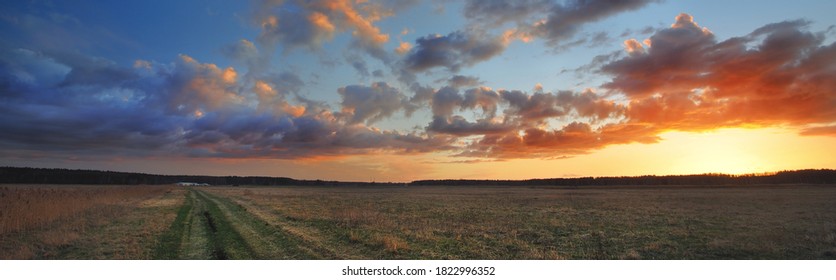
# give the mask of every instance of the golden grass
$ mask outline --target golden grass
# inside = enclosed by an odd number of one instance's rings
[[[0,259],[58,258],[87,259],[139,259],[151,257],[147,252],[154,244],[154,238],[171,223],[173,211],[182,201],[173,191],[183,196],[182,191],[174,189],[170,186],[46,186],[12,185],[0,187],[0,253]]]
[[[89,186],[5,186],[0,188],[0,234],[16,232],[45,226],[57,220],[78,217],[85,211],[95,207],[110,205],[118,205],[139,197],[143,197],[167,191],[171,187],[139,187],[121,186],[117,187],[109,186],[104,187],[100,186],[93,187]]]

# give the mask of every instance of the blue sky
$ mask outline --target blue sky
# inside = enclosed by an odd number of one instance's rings
[[[0,140],[0,163],[8,165],[110,169],[162,173],[275,175],[305,178],[368,180],[356,173],[381,173],[375,177],[396,180],[446,177],[491,176],[491,170],[542,161],[545,165],[572,166],[614,147],[637,146],[636,151],[663,144],[668,132],[697,133],[691,144],[703,133],[727,129],[778,129],[797,138],[831,141],[836,122],[834,90],[824,77],[832,77],[834,68],[813,62],[833,60],[834,3],[826,1],[656,1],[222,1],[16,1],[0,5],[0,106],[8,113],[0,128],[11,133]],[[706,168],[661,171],[590,167],[569,173],[581,175],[723,171]],[[764,169],[836,167],[832,161],[798,159],[795,165],[766,164]],[[399,176],[400,169],[425,170],[424,174]],[[176,163],[192,162],[201,168],[172,168]],[[550,177],[548,169],[519,176]],[[774,113],[764,110],[776,104],[785,104]]]

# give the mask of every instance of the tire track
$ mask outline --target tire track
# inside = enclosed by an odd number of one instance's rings
[[[196,194],[190,190],[188,194],[188,198],[194,205],[189,213],[189,217],[186,231],[183,236],[184,242],[179,259],[213,259],[211,244],[211,234],[207,231],[206,218],[201,213],[205,212],[205,203],[197,198]]]
[[[257,204],[252,201],[242,197],[234,196],[230,196],[229,199],[245,208],[256,217],[272,226],[279,228],[294,238],[298,240],[298,246],[310,254],[314,255],[327,259],[358,259],[363,258],[345,250],[337,250],[332,246],[330,249],[326,244],[331,236],[326,235],[318,229],[295,222],[291,222],[276,210],[271,207]]]
[[[185,201],[178,211],[178,216],[166,232],[161,236],[154,257],[156,259],[325,259],[350,258],[347,254],[333,252],[309,237],[299,235],[298,228],[280,221],[274,216],[254,205],[237,200],[209,193],[204,190],[189,188]]]
[[[302,246],[299,239],[278,227],[273,226],[256,216],[248,212],[246,208],[236,204],[226,198],[215,196],[201,190],[194,190],[197,197],[207,205],[209,215],[206,219],[216,226],[216,234],[235,236],[230,241],[235,244],[225,247],[224,252],[235,251],[241,251],[249,253],[236,256],[230,255],[230,259],[316,259],[323,258],[323,256]]]

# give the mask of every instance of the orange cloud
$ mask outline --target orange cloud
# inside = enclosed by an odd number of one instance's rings
[[[365,48],[369,50],[379,50],[389,39],[389,35],[382,32],[374,23],[393,14],[381,5],[361,1],[339,0],[300,1],[291,1],[298,8],[302,8],[302,11],[289,12],[285,9],[280,9],[279,15],[269,14],[264,12],[257,14],[262,27],[262,32],[259,38],[261,42],[269,44],[282,43],[289,47],[298,46],[305,46],[316,49],[325,41],[331,40],[336,33],[350,31],[352,36]],[[264,2],[259,10],[270,11],[277,5],[284,5],[288,3]]]
[[[317,28],[326,32],[326,34],[333,34],[335,30],[334,26],[326,15],[322,13],[314,11],[308,16],[308,20]]]
[[[625,44],[631,55],[603,66],[603,72],[613,75],[613,79],[604,85],[608,89],[623,93],[631,99],[626,115],[632,122],[652,124],[664,129],[699,130],[744,125],[771,125],[780,124],[803,125],[836,121],[836,95],[836,82],[832,77],[836,76],[836,44],[822,45],[823,39],[820,35],[803,30],[807,23],[802,21],[786,22],[767,25],[743,37],[736,37],[718,43],[711,31],[696,24],[690,15],[680,14],[671,28],[659,31],[650,38],[646,52],[629,51],[639,45],[634,41]]]
[[[499,135],[487,135],[467,146],[465,151],[460,156],[503,158],[528,158],[537,157],[542,158],[582,154],[614,144],[641,143],[655,143],[661,139],[657,136],[660,131],[651,126],[635,124],[613,124],[594,129],[589,124],[578,122],[572,122],[561,129],[549,130],[538,128],[529,128],[519,132],[515,132]]]
[[[412,45],[410,43],[406,42],[400,42],[399,46],[395,49],[396,53],[400,54],[404,54],[408,52],[412,49]]]
[[[628,53],[629,54],[639,54],[645,52],[644,48],[641,43],[640,43],[635,39],[631,39],[624,41],[624,45],[625,49]]]
[[[237,72],[232,68],[220,69],[217,65],[209,63],[202,64],[191,57],[186,55],[180,55],[180,61],[175,66],[182,68],[183,73],[189,73],[190,76],[185,77],[183,82],[186,86],[180,89],[180,94],[176,95],[176,98],[170,106],[179,110],[193,111],[200,108],[217,109],[229,105],[243,102],[244,98],[235,91]]]

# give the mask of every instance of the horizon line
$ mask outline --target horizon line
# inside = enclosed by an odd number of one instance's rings
[[[814,171],[836,171],[836,169],[826,168],[808,168],[752,173],[716,173],[712,172],[683,174],[670,174],[662,175],[654,174],[632,175],[615,175],[593,176],[561,177],[546,177],[519,179],[489,179],[485,178],[473,179],[458,178],[428,179],[419,179],[407,181],[351,181],[337,180],[315,179],[301,179],[285,176],[253,175],[216,175],[174,174],[169,174],[149,173],[133,171],[124,171],[93,169],[78,169],[46,167],[14,166],[0,166],[0,169],[12,168],[57,170],[80,171],[105,172],[122,173],[157,176],[167,176],[176,177],[180,176],[189,177],[227,177],[287,179],[298,181],[315,181],[341,183],[384,184],[405,184],[418,182],[437,181],[496,181],[521,182],[543,180],[578,179],[626,178],[659,177],[673,177],[702,176],[755,177],[770,176],[785,172]]]

